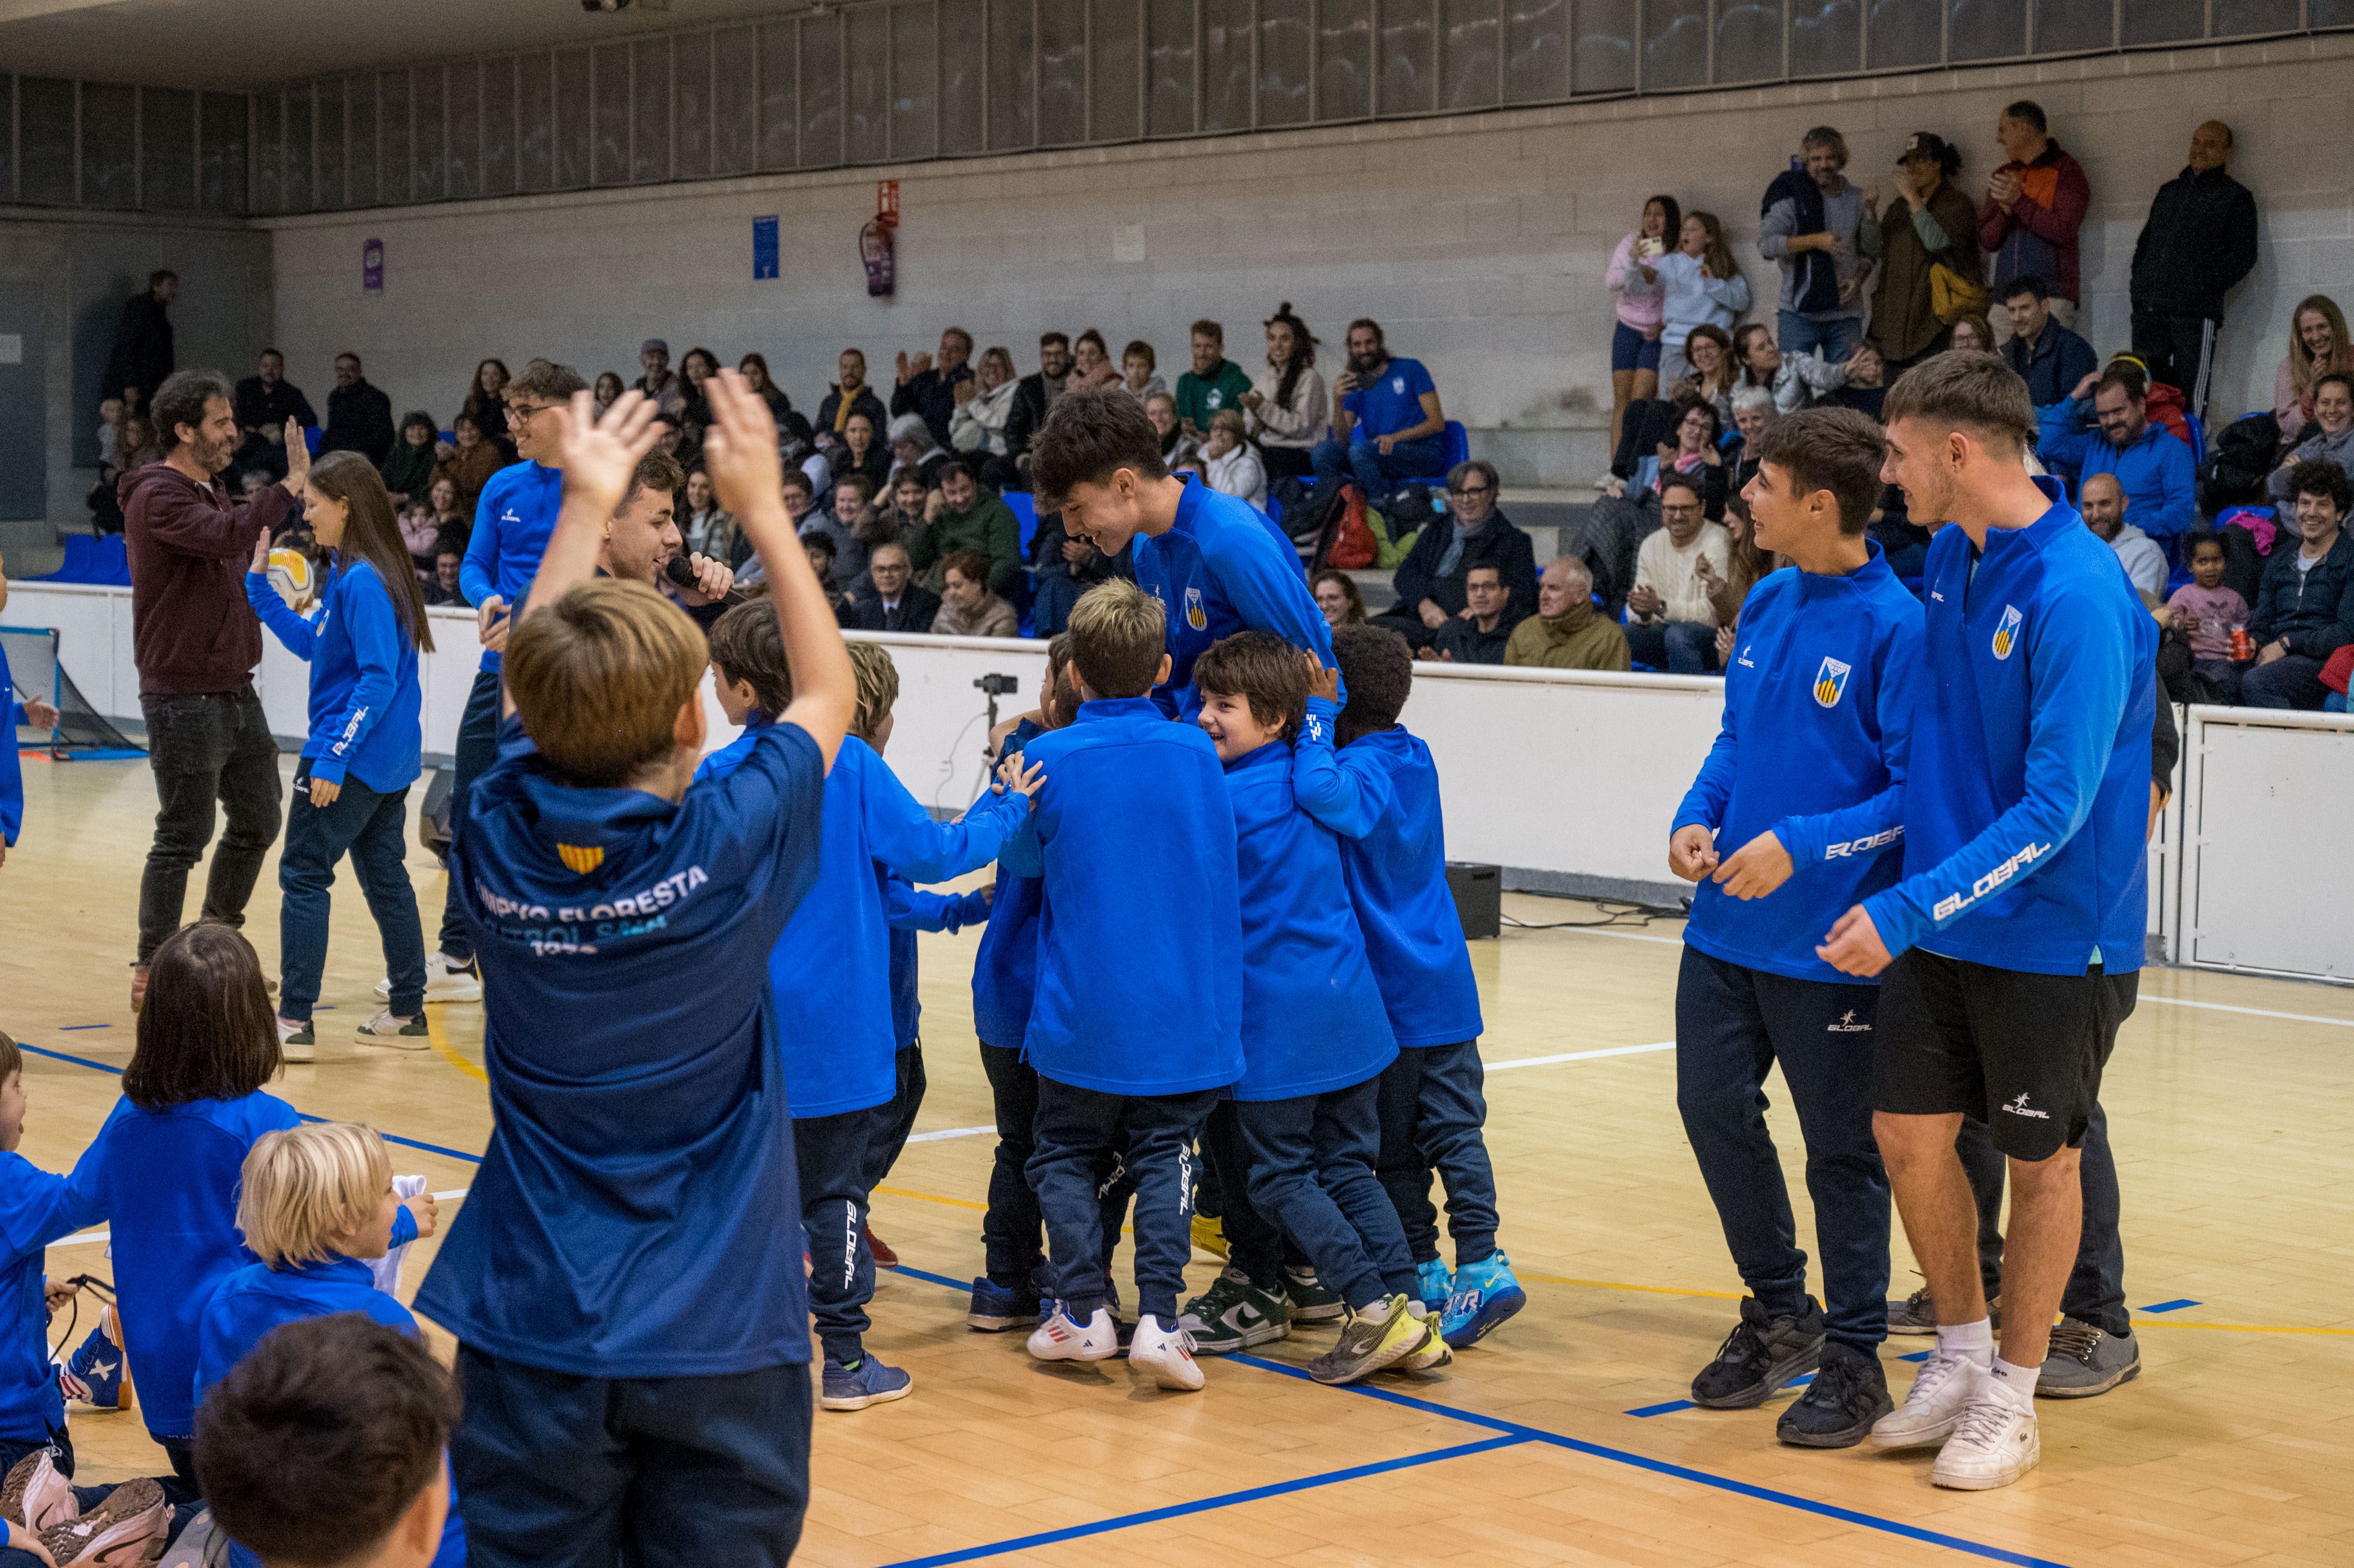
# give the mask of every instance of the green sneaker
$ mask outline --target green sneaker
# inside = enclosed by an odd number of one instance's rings
[[[298,1025],[281,1017],[275,1020],[279,1036],[281,1056],[286,1062],[307,1063],[315,1059],[315,1032],[313,1022],[306,1020]]]
[[[1314,1270],[1286,1267],[1285,1288],[1290,1306],[1289,1317],[1293,1322],[1305,1325],[1326,1324],[1337,1321],[1345,1315],[1345,1305],[1339,1296],[1322,1285]]]
[[[1332,1349],[1309,1364],[1310,1376],[1321,1384],[1351,1383],[1423,1351],[1428,1340],[1437,1337],[1433,1323],[1411,1311],[1404,1295],[1391,1295],[1377,1306],[1384,1315],[1377,1320],[1369,1312],[1351,1317]]]
[[[1239,1267],[1228,1265],[1206,1292],[1185,1304],[1177,1327],[1193,1337],[1195,1355],[1219,1355],[1235,1352],[1288,1336],[1293,1308],[1283,1297],[1257,1288]]]
[[[414,1017],[402,1018],[385,1009],[356,1029],[356,1036],[364,1042],[409,1051],[426,1051],[431,1048],[429,1027],[421,1012]]]

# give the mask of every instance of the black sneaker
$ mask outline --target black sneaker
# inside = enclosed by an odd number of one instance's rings
[[[1792,1378],[1819,1366],[1825,1343],[1824,1318],[1819,1302],[1808,1296],[1803,1317],[1770,1318],[1763,1305],[1753,1297],[1744,1297],[1740,1306],[1741,1321],[1723,1343],[1715,1359],[1694,1378],[1691,1390],[1693,1403],[1712,1409],[1746,1409],[1761,1404]]]
[[[2118,1338],[2080,1319],[2064,1317],[2051,1331],[2047,1358],[2041,1368],[2036,1392],[2040,1398],[2080,1398],[2098,1395],[2138,1376],[2141,1370],[2137,1337]]]
[[[1816,1448],[1844,1448],[1861,1444],[1879,1418],[1894,1409],[1882,1365],[1877,1356],[1840,1341],[1826,1342],[1815,1378],[1801,1398],[1779,1416],[1776,1436],[1787,1445]]]
[[[1925,1286],[1915,1290],[1902,1302],[1891,1301],[1887,1303],[1887,1330],[1890,1335],[1933,1336],[1937,1327],[1935,1305],[1929,1290]]]

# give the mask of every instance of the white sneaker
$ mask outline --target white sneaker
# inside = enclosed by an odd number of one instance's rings
[[[1108,1308],[1098,1308],[1084,1329],[1076,1323],[1063,1302],[1055,1301],[1051,1313],[1028,1338],[1027,1348],[1034,1358],[1044,1361],[1075,1360],[1091,1361],[1109,1359],[1119,1351],[1116,1324]]]
[[[1205,1375],[1193,1358],[1192,1336],[1180,1328],[1163,1328],[1155,1315],[1140,1315],[1127,1355],[1130,1364],[1151,1372],[1160,1388],[1175,1391],[1197,1391],[1204,1387]]]
[[[1930,1476],[1934,1484],[1954,1489],[1984,1490],[2006,1486],[2019,1479],[2040,1460],[2040,1431],[2031,1400],[2023,1400],[1989,1373],[1977,1372],[1973,1397],[1935,1460]]]
[[[409,1051],[426,1051],[431,1048],[429,1027],[421,1013],[411,1019],[398,1018],[387,1008],[358,1027],[355,1033],[358,1038],[368,1043]]]
[[[1968,1357],[1934,1349],[1923,1363],[1903,1404],[1872,1425],[1870,1440],[1873,1446],[1885,1448],[1935,1445],[1947,1439],[1975,1396],[1978,1379],[1987,1374]]]
[[[427,957],[427,981],[424,995],[425,1001],[441,1002],[479,1002],[482,994],[479,978],[470,966],[454,965],[446,956],[437,951]],[[378,981],[375,989],[380,998],[389,999],[391,985],[388,977]]]
[[[308,1063],[315,1060],[315,1034],[313,1023],[297,1024],[281,1017],[275,1020],[279,1035],[281,1059],[293,1063]]]

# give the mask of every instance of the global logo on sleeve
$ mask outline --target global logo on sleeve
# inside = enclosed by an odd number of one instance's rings
[[[1188,625],[1196,631],[1205,630],[1208,623],[1199,588],[1190,587],[1185,589],[1185,619]]]
[[[2023,620],[2022,613],[2013,606],[2007,604],[1991,641],[1991,652],[1998,661],[2007,660],[2014,651]]]
[[[1849,664],[1826,655],[1814,680],[1813,694],[1819,706],[1828,709],[1835,707],[1842,698],[1851,668]]]

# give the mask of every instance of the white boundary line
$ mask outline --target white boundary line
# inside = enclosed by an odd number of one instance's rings
[[[2141,999],[2156,1003],[2240,1014],[2354,1028],[2354,1019],[2296,1013],[2161,996],[2150,995]]]
[[[1518,1058],[1483,1064],[1487,1073],[1513,1069],[1611,1057],[1673,1051],[1677,1042],[1671,1041],[1532,1057]]]

